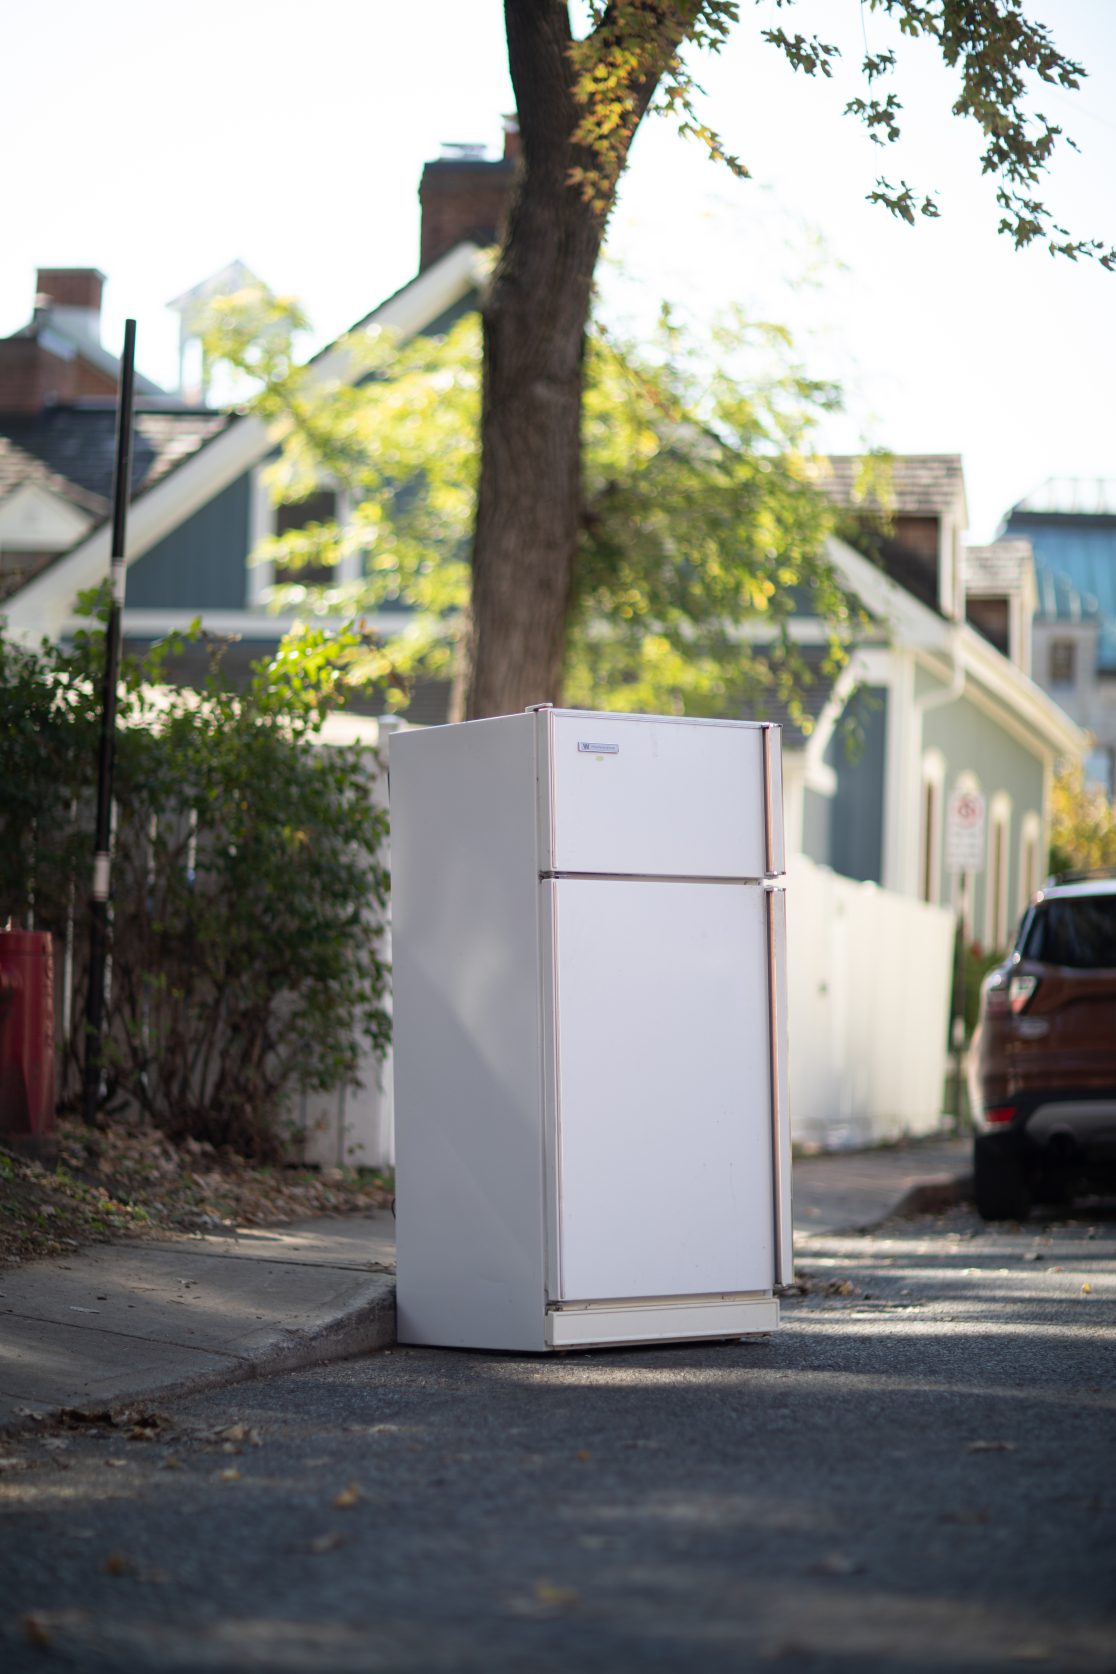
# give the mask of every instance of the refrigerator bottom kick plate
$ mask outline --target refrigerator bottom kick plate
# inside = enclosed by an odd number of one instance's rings
[[[703,1300],[691,1298],[649,1303],[601,1304],[551,1311],[546,1315],[546,1340],[548,1348],[556,1349],[600,1345],[720,1338],[774,1331],[779,1323],[779,1303],[774,1297],[725,1300]]]

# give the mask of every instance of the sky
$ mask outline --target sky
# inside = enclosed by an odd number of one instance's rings
[[[980,177],[979,132],[950,114],[956,83],[928,44],[905,42],[894,86],[904,104],[904,136],[898,147],[876,148],[842,107],[860,89],[856,63],[894,40],[886,21],[854,0],[742,0],[740,22],[719,58],[694,57],[704,115],[752,172],[737,182],[662,119],[643,124],[611,225],[601,287],[605,307],[640,326],[664,300],[684,309],[698,331],[728,304],[791,326],[808,373],[842,382],[847,409],[819,438],[825,448],[961,453],[967,482],[972,541],[990,540],[1008,507],[1049,476],[1115,476],[1116,275],[1034,249],[1019,254],[998,233],[993,185]],[[419,236],[417,189],[422,168],[448,142],[484,142],[498,155],[503,114],[514,109],[499,0],[195,0],[185,9],[157,0],[54,0],[50,6],[10,6],[5,21],[5,86],[0,112],[6,203],[0,261],[0,336],[27,323],[37,266],[94,266],[106,273],[103,341],[118,351],[126,315],[136,316],[138,367],[167,387],[177,378],[177,322],[165,304],[235,258],[306,307],[319,344],[338,334],[416,273]],[[1027,0],[1027,13],[1050,24],[1057,46],[1090,71],[1079,93],[1044,91],[1037,102],[1082,148],[1058,156],[1042,194],[1073,233],[1116,243],[1116,11],[1112,0]],[[772,25],[825,34],[843,48],[832,82],[796,77],[759,33]],[[941,215],[908,228],[864,201],[880,174],[937,194]]]

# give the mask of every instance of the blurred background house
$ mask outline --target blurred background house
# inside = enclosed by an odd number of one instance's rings
[[[800,612],[792,628],[815,679],[805,695],[805,718],[766,712],[784,724],[786,828],[793,869],[789,896],[793,1122],[797,1139],[822,1144],[866,1142],[941,1126],[955,925],[986,950],[1003,948],[1047,861],[1050,785],[1057,761],[1080,759],[1103,700],[1112,705],[1102,739],[1115,739],[1116,596],[1093,584],[1090,565],[1107,540],[1116,551],[1116,514],[1020,502],[994,545],[966,550],[967,511],[961,458],[945,454],[892,457],[872,494],[862,493],[858,459],[825,462],[820,484],[846,514],[828,553],[841,582],[863,603],[869,623],[839,677],[823,674],[825,624]],[[76,595],[107,575],[116,362],[99,344],[100,273],[93,269],[41,269],[30,324],[0,347],[0,606],[16,634],[63,637],[74,631]],[[124,640],[138,650],[196,618],[228,643],[225,665],[233,677],[274,648],[290,621],[266,608],[273,572],[248,560],[262,535],[349,510],[331,483],[296,508],[273,505],[261,475],[275,448],[265,425],[253,415],[217,411],[139,380]],[[403,336],[439,332],[478,302],[484,271],[482,246],[495,239],[516,165],[514,124],[499,159],[458,147],[423,171],[420,271],[352,329],[390,325]],[[390,1087],[367,1065],[365,1090],[303,1103],[309,1155],[322,1162],[391,1160]],[[948,803],[956,791],[979,793],[986,811],[983,864],[964,880],[948,871],[945,838]],[[429,682],[416,688],[407,724],[444,720],[448,688]],[[381,729],[375,716],[346,715],[331,723],[333,737],[376,746]],[[325,379],[354,375],[343,339],[317,355],[313,367]],[[173,680],[197,680],[206,651],[188,648],[168,669]],[[185,322],[209,281],[175,300]]]

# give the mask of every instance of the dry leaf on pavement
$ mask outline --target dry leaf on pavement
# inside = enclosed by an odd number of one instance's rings
[[[537,1602],[550,1608],[556,1608],[574,1605],[579,1602],[579,1595],[572,1589],[543,1580],[535,1583],[534,1594]]]
[[[343,1490],[338,1493],[333,1502],[334,1506],[339,1509],[350,1509],[359,1503],[362,1497],[362,1492],[357,1482],[350,1482]]]
[[[52,1645],[54,1636],[49,1622],[41,1613],[29,1612],[22,1617],[22,1625],[25,1639],[29,1644],[44,1648]]]

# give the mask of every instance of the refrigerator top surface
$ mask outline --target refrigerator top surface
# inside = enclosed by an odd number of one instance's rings
[[[761,733],[767,731],[782,732],[777,723],[727,718],[663,715],[659,714],[558,708],[546,704],[533,707],[530,712],[580,720],[597,719],[609,723],[648,723],[658,725],[731,729]]]

